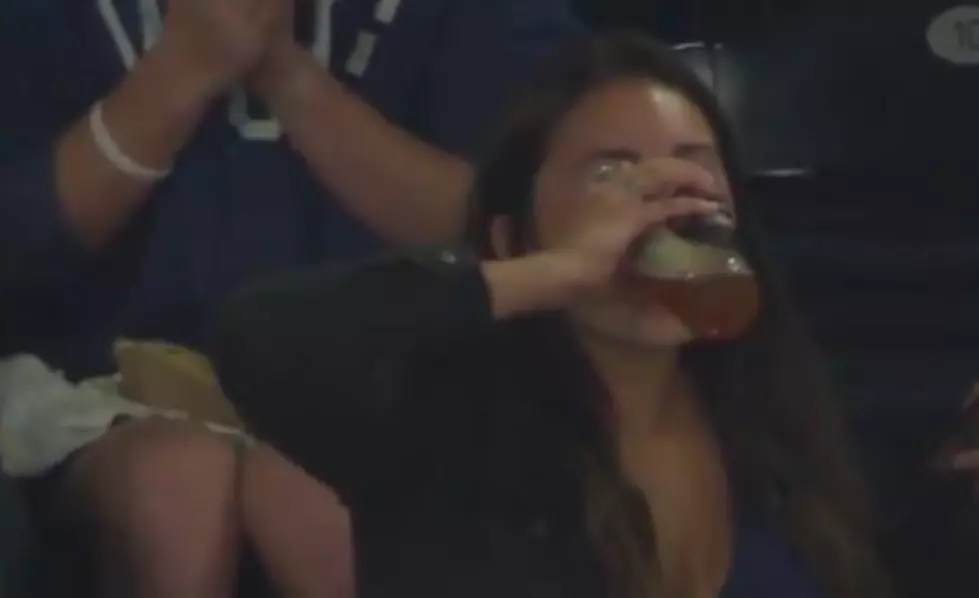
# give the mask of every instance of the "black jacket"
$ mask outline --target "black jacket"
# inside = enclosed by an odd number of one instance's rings
[[[600,596],[601,575],[578,522],[575,487],[563,451],[576,427],[560,425],[569,415],[521,383],[521,368],[532,367],[532,350],[513,339],[521,333],[493,322],[482,272],[461,252],[436,250],[405,258],[380,259],[371,264],[325,266],[248,290],[232,301],[221,317],[214,359],[224,389],[254,433],[336,490],[352,512],[358,565],[358,584],[361,596],[498,597]]]
[[[324,266],[247,290],[229,305],[221,318],[213,357],[224,389],[254,433],[338,492],[352,513],[358,566],[358,586],[361,597],[492,598],[606,598],[605,577],[585,532],[575,450],[596,439],[595,417],[567,398],[582,394],[572,387],[586,380],[574,371],[538,373],[549,353],[560,350],[560,335],[536,333],[539,326],[548,326],[547,315],[501,324],[493,320],[481,269],[461,252],[436,250],[412,256],[383,258],[367,264]],[[742,536],[725,598],[808,598],[820,595],[783,544]]]

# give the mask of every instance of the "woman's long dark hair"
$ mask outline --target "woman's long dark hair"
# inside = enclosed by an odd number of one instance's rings
[[[785,291],[759,245],[751,202],[747,198],[731,132],[713,95],[673,52],[637,35],[620,33],[590,37],[575,43],[548,62],[518,97],[498,138],[479,171],[474,186],[470,239],[486,257],[493,254],[488,231],[493,218],[507,215],[515,225],[515,243],[526,243],[531,232],[533,182],[546,154],[552,133],[568,112],[590,92],[614,82],[646,80],[673,88],[698,107],[711,124],[736,202],[742,250],[756,271],[762,295],[762,310],[755,324],[740,340],[721,344],[691,345],[683,350],[680,363],[696,382],[723,447],[737,512],[754,512],[788,538],[810,570],[833,598],[872,598],[887,594],[886,581],[873,552],[873,530],[859,477],[854,472],[837,408],[817,355],[787,302]],[[603,442],[581,448],[579,465],[589,521],[583,522],[606,568],[611,594],[623,598],[657,597],[660,577],[656,567],[655,534],[644,508],[637,514],[634,496],[617,467],[612,439],[606,435]],[[590,379],[567,383],[567,372],[583,371],[560,361],[582,359],[571,349],[547,365],[582,404],[597,403],[595,395],[579,389],[596,388],[598,378],[584,369]]]

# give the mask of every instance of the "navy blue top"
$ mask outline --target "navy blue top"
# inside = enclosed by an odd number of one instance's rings
[[[586,365],[572,362],[566,371],[552,371],[544,355],[566,351],[568,342],[544,315],[503,323],[494,321],[482,272],[462,252],[440,249],[352,264],[322,266],[264,283],[237,296],[222,313],[212,355],[224,389],[252,431],[309,472],[335,489],[353,514],[359,590],[362,597],[408,596],[494,598],[609,598],[607,577],[587,536],[578,468],[582,447],[594,447],[600,436],[593,410],[578,399],[589,382]],[[776,508],[744,505],[723,598],[826,598],[803,563],[769,524]]]
[[[734,546],[733,558],[727,580],[720,598],[828,598],[817,587],[812,578],[805,570],[797,555],[792,552],[785,543],[763,526],[754,526],[746,522],[738,530]]]
[[[217,104],[179,155],[172,175],[157,188],[130,225],[110,247],[94,258],[81,252],[59,214],[52,179],[52,140],[124,77],[128,65],[159,35],[158,0],[6,0],[0,4],[0,70],[6,83],[0,101],[0,270],[14,266],[21,274],[17,286],[0,292],[0,314],[16,314],[14,320],[0,321],[0,352],[33,351],[77,377],[107,370],[110,340],[121,334],[156,336],[195,344],[201,316],[215,299],[254,275],[331,256],[357,255],[376,246],[376,239],[322,190],[282,137],[261,138],[262,107],[238,94]],[[564,0],[316,0],[309,39],[330,70],[394,123],[448,151],[467,157],[475,152],[506,91],[532,67],[538,57],[578,29]]]

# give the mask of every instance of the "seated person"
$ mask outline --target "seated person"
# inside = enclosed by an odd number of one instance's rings
[[[74,380],[111,372],[112,340],[124,335],[196,345],[204,318],[215,301],[253,277],[333,256],[361,254],[381,244],[444,240],[460,234],[471,170],[468,162],[503,94],[541,54],[576,29],[563,0],[468,0],[440,3],[414,0],[280,0],[13,0],[0,6],[0,63],[7,85],[0,101],[0,251],[3,282],[17,281],[0,299],[6,315],[0,353],[33,352]],[[31,487],[41,517],[96,530],[102,591],[114,595],[186,598],[231,596],[239,538],[244,534],[277,584],[293,596],[349,595],[346,516],[327,489],[262,446],[246,452],[240,481],[236,447],[200,427],[161,420],[121,421]]]
[[[352,513],[360,596],[501,597],[875,598],[888,595],[888,583],[877,562],[860,487],[822,371],[760,246],[729,131],[712,96],[673,54],[640,38],[608,34],[574,44],[542,70],[521,98],[476,179],[470,240],[479,257],[460,250],[410,251],[356,263],[325,264],[259,284],[233,298],[218,322],[213,358],[224,388],[256,435],[337,491]],[[737,243],[757,277],[761,309],[748,328],[726,340],[704,341],[635,278],[622,275],[638,236],[680,216],[736,215]],[[610,169],[626,174],[627,186],[596,185],[589,181]]]

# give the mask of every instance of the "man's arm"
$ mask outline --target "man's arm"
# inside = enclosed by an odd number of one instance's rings
[[[84,260],[86,252],[105,243],[151,186],[148,182],[135,180],[111,168],[92,143],[85,106],[71,105],[73,89],[63,89],[73,79],[60,76],[65,68],[59,33],[62,26],[55,6],[23,1],[5,3],[0,12],[0,70],[7,81],[0,99],[0,287],[27,285],[38,278],[71,273]],[[144,165],[166,164],[184,129],[192,126],[195,110],[176,84],[167,51],[160,49],[136,65],[132,73],[104,100],[103,119],[118,144]]]
[[[0,13],[0,70],[8,79],[8,92],[0,100],[0,259],[5,278],[18,281],[21,274],[36,275],[49,268],[61,271],[71,262],[105,245],[124,227],[157,181],[152,171],[164,172],[195,127],[212,99],[260,58],[266,40],[262,24],[236,0],[199,4],[192,0],[172,0],[162,36],[113,90],[100,100],[101,122],[90,115],[88,106],[60,105],[50,99],[72,96],[58,87],[66,84],[58,78],[62,48],[58,46],[58,28],[65,25],[55,6],[23,0],[6,4]],[[229,40],[253,39],[257,47],[252,58],[232,51]],[[274,6],[272,0],[251,0]]]
[[[319,65],[309,53],[294,44],[276,53],[275,65],[263,70],[263,76],[253,84],[288,134],[293,146],[302,154],[320,183],[329,190],[355,215],[386,240],[398,243],[424,243],[450,240],[458,234],[463,216],[463,198],[470,183],[471,167],[465,161],[419,140],[393,124],[347,89]]]
[[[195,129],[213,94],[206,86],[187,76],[184,68],[165,44],[160,44],[150,50],[119,85],[102,100],[102,120],[114,143],[133,161],[145,167],[160,170],[170,167],[176,153]],[[157,181],[128,174],[109,161],[96,143],[89,114],[80,117],[54,144],[52,169],[54,198],[70,228],[87,249],[97,249],[110,241],[129,220]]]
[[[456,239],[464,228],[467,194],[473,170],[467,159],[475,153],[489,125],[495,119],[508,90],[521,81],[541,56],[578,29],[564,0],[481,0],[456,3],[445,23],[443,35],[429,65],[431,85],[424,92],[428,118],[423,127],[429,144],[394,125],[352,93],[319,66],[311,56],[292,42],[275,45],[252,83],[279,120],[295,148],[302,154],[318,179],[351,211],[390,242],[422,244]]]

